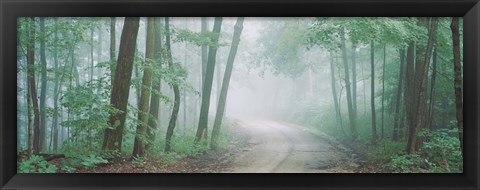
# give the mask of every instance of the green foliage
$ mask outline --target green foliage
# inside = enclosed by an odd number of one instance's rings
[[[69,165],[64,165],[61,167],[61,171],[62,170],[68,173],[72,173],[76,171],[76,168],[68,166]]]
[[[60,98],[61,105],[68,109],[68,112],[77,117],[69,121],[62,122],[61,125],[66,126],[73,127],[74,131],[74,136],[86,131],[92,130],[97,131],[102,131],[106,128],[111,126],[108,125],[108,120],[111,113],[116,113],[114,112],[119,111],[109,104],[110,86],[108,81],[105,77],[97,80],[91,81],[83,85],[77,86],[70,89]]]
[[[135,167],[139,167],[142,166],[146,163],[147,159],[146,157],[140,156],[133,156],[132,158],[131,165]]]
[[[206,32],[193,32],[189,30],[179,29],[173,29],[172,32],[174,34],[173,38],[173,42],[185,42],[185,41],[193,44],[197,46],[213,46],[217,48],[221,46],[222,46],[222,44],[214,43],[213,40],[214,39],[218,38],[220,34],[213,32],[208,31]]]
[[[406,155],[399,154],[392,157],[392,160],[388,163],[384,164],[384,168],[385,168],[394,172],[410,173],[414,172],[443,173],[463,173],[463,158],[460,150],[459,149],[459,141],[457,136],[458,132],[457,130],[441,129],[440,130],[432,131],[424,130],[420,132],[420,136],[426,140],[423,145],[416,154]]]
[[[419,155],[415,154],[411,154],[409,155],[405,155],[397,156],[393,157],[393,158],[390,163],[386,164],[384,167],[392,171],[392,172],[403,173],[408,173],[425,172],[425,169],[431,164],[426,160],[422,159]]]
[[[370,162],[375,163],[380,165],[383,164],[387,163],[392,160],[392,157],[396,155],[404,154],[405,149],[405,145],[406,146],[404,142],[399,142],[388,140],[381,140],[376,143],[377,144],[371,145],[371,146],[367,155],[367,158]]]
[[[43,159],[43,157],[37,155],[33,155],[28,159],[26,159],[21,162],[18,166],[17,171],[20,173],[54,173],[58,170],[56,166],[52,164],[48,164],[48,162]]]
[[[80,159],[82,160],[81,165],[87,168],[92,168],[99,164],[104,164],[108,163],[108,161],[99,156],[92,154],[88,155],[90,156],[81,156]]]

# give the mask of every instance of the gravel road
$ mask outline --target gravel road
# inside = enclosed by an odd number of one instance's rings
[[[251,138],[248,146],[244,148],[241,152],[237,154],[233,161],[232,166],[227,172],[240,173],[330,173],[345,172],[350,173],[341,165],[349,165],[345,163],[347,155],[336,148],[326,140],[311,133],[300,127],[296,127],[287,123],[264,120],[254,120],[249,122],[240,121],[239,126],[245,128]]]

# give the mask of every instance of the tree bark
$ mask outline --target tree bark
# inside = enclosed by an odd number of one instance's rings
[[[52,141],[53,147],[53,151],[56,151],[58,147],[58,109],[59,87],[59,83],[58,74],[55,74],[54,92],[54,101],[53,99],[54,107],[54,111],[55,115],[53,116],[52,121],[53,138],[53,143]],[[58,47],[56,46],[55,45],[53,55],[54,53],[54,64],[55,72],[57,72],[58,68]],[[58,41],[58,16],[54,18],[55,25],[54,42],[57,43]]]
[[[202,72],[201,77],[202,75],[201,81],[202,79],[200,88],[203,89],[203,85],[205,80],[208,57],[207,59],[208,48],[207,45],[203,44],[201,47],[201,54],[202,68]],[[202,34],[207,32],[208,23],[207,18],[208,17],[201,17],[201,32]]]
[[[453,59],[454,65],[454,79],[455,101],[456,115],[457,123],[457,127],[459,131],[459,138],[461,151],[463,156],[463,119],[463,99],[462,84],[463,86],[462,77],[462,71],[460,54],[461,54],[460,48],[460,44],[459,21],[459,17],[453,17],[452,20],[451,27],[452,33],[453,49],[454,61]]]
[[[175,128],[179,110],[180,106],[180,93],[177,81],[175,81],[170,84],[172,86],[174,94],[174,104],[171,116],[167,130],[166,135],[165,148],[165,152],[170,152],[171,150],[171,140]],[[169,21],[169,17],[165,17],[166,42],[167,54],[169,67],[173,70],[174,69],[174,65],[171,51],[170,36]]]
[[[435,46],[433,51],[432,66],[432,72],[430,89],[429,106],[428,105],[429,109],[426,124],[426,128],[429,129],[433,129],[433,117],[434,111],[435,93],[435,89],[437,66],[437,49]]]
[[[130,87],[134,56],[139,24],[139,17],[126,17],[125,22],[121,36],[117,66],[115,72],[115,76],[111,96],[110,104],[120,111],[110,113],[109,123],[110,127],[105,130],[102,150],[114,150],[121,151],[123,132],[125,125],[129,92]]]
[[[243,29],[243,25],[244,17],[238,17],[236,23],[234,27],[234,31],[231,48],[228,57],[224,76],[220,94],[213,127],[212,131],[211,142],[211,147],[215,150],[218,146],[218,135],[219,137],[222,121],[226,105],[228,89],[233,67],[234,62],[238,47],[240,40],[241,33]]]
[[[41,152],[46,151],[47,146],[46,129],[46,102],[47,80],[47,65],[45,51],[46,34],[45,29],[45,17],[40,17],[40,32],[42,36],[40,40],[40,49],[41,71],[41,79],[40,106],[40,140],[40,150]]]
[[[371,106],[372,130],[372,139],[374,142],[378,140],[376,125],[376,119],[375,100],[375,74],[374,55],[374,42],[372,39],[370,46],[371,50],[370,48],[371,69]]]
[[[116,17],[111,17],[110,30],[110,61],[111,83],[112,85],[114,82],[114,77],[116,65],[115,54],[116,35],[115,31],[116,21]]]
[[[401,118],[400,115],[401,99],[403,87],[403,83],[405,74],[404,75],[405,59],[405,49],[400,49],[399,53],[400,55],[400,65],[399,78],[397,91],[396,95],[396,99],[394,119],[394,124],[392,138],[395,141],[399,140],[399,122]]]
[[[140,123],[137,127],[133,150],[132,157],[144,156],[145,152],[145,144],[147,137],[147,125],[149,118],[149,103],[151,93],[152,79],[152,71],[151,67],[154,60],[155,36],[154,17],[148,17],[147,24],[147,32],[145,56],[146,62],[146,67],[143,74],[141,92],[139,107],[138,119]]]
[[[383,66],[382,83],[382,113],[381,130],[381,139],[384,139],[384,112],[385,108],[384,108],[385,84],[385,73],[386,55],[386,46],[384,43],[383,52]]]
[[[208,58],[206,71],[205,76],[202,93],[202,100],[198,126],[196,134],[195,142],[199,142],[200,140],[207,139],[207,134],[208,118],[210,101],[212,85],[215,66],[216,57],[217,51],[217,47],[213,45],[209,47],[208,54]],[[222,21],[222,17],[216,17],[214,24],[213,32],[220,35]],[[218,43],[219,35],[216,35],[212,40],[213,43],[216,44]]]
[[[347,59],[345,36],[344,28],[342,28],[341,37],[341,48],[345,74],[345,84],[347,99],[348,110],[349,116],[350,129],[352,134],[352,139],[356,139],[358,135],[356,128],[356,119],[354,113],[352,102],[352,91],[350,86],[351,84],[349,76],[349,67]]]
[[[352,60],[352,104],[354,117],[357,118],[357,78],[356,67],[357,69],[356,62],[356,47],[354,43],[352,46],[352,52],[351,56]]]
[[[335,69],[333,56],[333,52],[330,52],[330,64],[331,82],[332,95],[334,102],[336,119],[337,125],[342,125],[341,118],[341,116],[337,94],[336,84]]]
[[[33,143],[33,153],[37,155],[40,153],[40,116],[36,91],[35,72],[35,64],[34,66],[35,58],[35,52],[34,54],[35,46],[34,48],[35,42],[35,21],[33,17],[30,17],[30,21],[28,23],[28,31],[27,36],[28,34],[27,40],[28,38],[27,47],[27,64],[28,80],[30,93],[30,97],[33,109],[34,116]]]
[[[407,153],[411,154],[416,152],[422,143],[422,139],[418,136],[418,132],[423,128],[425,124],[426,114],[426,90],[425,86],[428,78],[427,71],[428,64],[431,57],[436,36],[436,31],[438,23],[438,18],[431,18],[431,22],[427,22],[428,30],[428,42],[426,47],[420,47],[416,49],[418,53],[416,57],[415,72],[415,98],[413,103],[415,109],[413,113],[416,115],[416,119],[413,124],[413,130],[409,131],[409,140],[407,143]]]
[[[146,144],[146,149],[149,149],[152,144],[154,143],[156,134],[156,129],[158,128],[160,117],[159,119],[160,102],[160,98],[159,94],[161,91],[161,83],[160,76],[154,76],[152,83],[152,93],[150,102],[150,106],[148,123],[147,134],[150,142]],[[154,66],[161,68],[162,64],[161,63],[162,56],[161,52],[162,48],[162,35],[160,18],[156,17],[154,19],[154,25],[156,34],[155,35],[155,51],[154,58],[157,64]]]

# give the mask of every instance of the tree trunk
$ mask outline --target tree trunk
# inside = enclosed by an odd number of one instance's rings
[[[371,106],[372,130],[372,139],[374,142],[378,140],[376,125],[376,119],[375,100],[375,73],[374,54],[374,42],[372,39],[370,46],[371,50],[370,48],[371,69]]]
[[[401,118],[400,116],[401,98],[402,94],[404,77],[405,57],[405,49],[402,49],[398,52],[400,52],[400,65],[399,78],[397,91],[396,96],[395,112],[394,117],[394,124],[392,138],[396,142],[399,138],[399,122]]]
[[[217,47],[213,46],[210,46],[208,52],[208,58],[206,71],[205,76],[202,93],[202,100],[198,128],[196,134],[195,142],[205,139],[207,139],[207,133],[208,119],[210,100],[212,85],[215,66],[216,57],[217,51]],[[214,24],[213,32],[219,34],[221,30],[222,17],[216,17]],[[215,36],[212,40],[213,43],[216,44],[218,43],[219,36]]]
[[[110,61],[111,83],[112,85],[114,82],[114,77],[116,65],[115,54],[116,39],[115,35],[116,35],[115,31],[116,21],[116,17],[111,17],[110,30]]]
[[[207,57],[208,49],[207,45],[202,45],[201,48],[201,53],[202,69],[202,73],[201,84],[200,88],[203,89],[203,85],[205,80],[207,64]],[[201,17],[201,32],[202,34],[207,32],[208,23],[207,18],[208,17]]]
[[[385,73],[386,55],[386,46],[384,43],[383,52],[383,66],[382,83],[382,113],[381,130],[381,139],[384,139],[384,113],[385,107],[384,109],[385,85]]]
[[[121,36],[117,66],[115,72],[115,76],[111,96],[110,104],[120,111],[110,113],[109,123],[110,127],[105,130],[104,136],[104,140],[102,148],[104,150],[114,150],[121,151],[122,144],[123,128],[124,130],[127,111],[128,98],[129,94],[135,49],[139,25],[139,17],[126,17],[125,22]]]
[[[220,94],[218,102],[218,106],[216,111],[216,115],[213,127],[211,141],[211,147],[215,149],[218,145],[217,143],[220,132],[223,117],[226,105],[228,89],[231,76],[233,68],[233,65],[237,51],[240,40],[241,33],[243,29],[243,25],[244,17],[238,17],[236,23],[234,27],[234,31],[231,48],[229,54],[227,61],[226,67]]]
[[[146,149],[149,149],[152,144],[154,143],[156,134],[156,129],[158,128],[160,121],[159,115],[160,105],[160,101],[161,83],[160,76],[154,76],[152,83],[152,95],[151,95],[149,115],[147,133],[149,140],[146,145]],[[155,48],[154,53],[155,51],[154,57],[157,63],[155,67],[161,68],[161,62],[162,54],[161,56],[162,44],[162,39],[161,22],[160,18],[156,17],[154,19],[154,25],[156,34],[155,35]]]
[[[167,130],[166,135],[165,148],[165,152],[167,152],[171,151],[171,138],[172,138],[177,119],[180,106],[180,93],[177,81],[173,81],[171,85],[173,89],[174,95],[174,104],[171,116]],[[170,69],[174,69],[174,65],[171,51],[170,36],[169,21],[169,17],[165,17],[166,42],[167,54],[169,67]]]
[[[434,111],[435,93],[436,74],[437,70],[437,49],[435,46],[433,52],[432,68],[432,72],[430,90],[429,105],[428,117],[426,125],[426,128],[431,130],[432,128],[433,130],[433,115]]]
[[[462,71],[460,54],[461,54],[460,48],[460,44],[459,21],[459,17],[453,17],[451,25],[453,44],[454,66],[454,78],[455,100],[456,113],[457,123],[457,127],[459,131],[459,135],[460,147],[463,155],[463,103],[463,99],[462,84],[463,86],[462,77]]]
[[[145,150],[145,144],[147,137],[147,126],[149,115],[149,102],[151,93],[152,79],[152,69],[147,67],[152,67],[152,63],[154,60],[155,36],[154,17],[148,17],[147,24],[147,32],[145,56],[146,62],[146,67],[144,71],[142,82],[140,101],[138,108],[139,108],[138,119],[140,123],[137,127],[133,150],[132,157],[144,156]]]
[[[352,103],[354,118],[357,118],[357,84],[356,61],[356,47],[353,43],[352,48],[352,52],[351,56],[352,60]]]
[[[346,90],[347,100],[350,128],[352,135],[352,139],[356,139],[358,135],[356,128],[356,121],[353,108],[352,101],[352,94],[350,86],[351,85],[349,75],[349,67],[347,59],[345,36],[344,28],[342,28],[341,37],[341,48],[343,61],[344,65],[345,75],[345,86]]]
[[[39,154],[40,152],[40,116],[36,91],[35,72],[35,64],[34,66],[35,59],[35,55],[34,51],[35,47],[35,21],[33,17],[31,17],[28,23],[28,31],[27,36],[28,34],[27,40],[28,38],[27,47],[27,64],[28,80],[30,93],[30,97],[33,108],[34,115],[33,144],[33,154]]]
[[[40,106],[40,140],[40,151],[42,152],[46,151],[47,145],[46,130],[46,102],[47,80],[47,65],[45,51],[46,34],[45,29],[45,17],[40,17],[40,32],[42,36],[42,37],[40,41],[40,48],[41,70],[41,79]]]
[[[91,64],[90,73],[90,81],[94,80],[93,79],[94,67],[94,44],[93,46],[94,40],[94,26],[91,26],[90,31],[90,38],[91,36],[90,43],[91,41],[90,48],[90,60]]]
[[[52,123],[53,137],[53,143],[52,141],[53,147],[53,151],[56,151],[58,147],[58,107],[59,87],[59,83],[58,74],[55,74],[54,92],[54,101],[53,99],[54,107],[54,112],[55,114],[52,119]],[[54,53],[54,66],[56,73],[58,69],[58,47],[56,46],[55,45],[53,55]],[[55,23],[55,27],[54,40],[55,43],[58,43],[58,16],[54,18]]]
[[[428,78],[427,71],[428,64],[432,54],[434,42],[435,42],[436,32],[438,22],[438,18],[431,18],[431,22],[427,22],[428,30],[428,42],[426,47],[419,46],[417,49],[417,52],[415,68],[415,95],[414,93],[415,98],[413,103],[414,107],[415,105],[413,114],[417,115],[413,123],[413,130],[409,131],[409,139],[407,143],[407,153],[411,154],[415,153],[418,148],[421,147],[422,139],[418,136],[418,132],[424,127],[426,118],[426,91],[425,86]]]
[[[332,95],[334,102],[335,109],[336,121],[337,125],[342,125],[341,122],[341,115],[339,107],[339,103],[337,97],[336,80],[335,73],[335,69],[333,57],[333,52],[330,52],[330,64],[331,82]]]

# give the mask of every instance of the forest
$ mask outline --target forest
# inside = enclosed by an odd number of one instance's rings
[[[17,172],[22,173],[463,173],[463,19],[456,17],[302,17],[296,18],[208,17],[18,17],[17,25]]]

